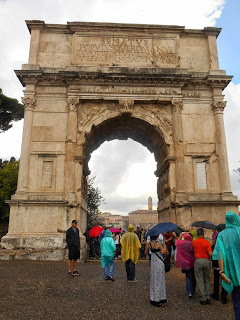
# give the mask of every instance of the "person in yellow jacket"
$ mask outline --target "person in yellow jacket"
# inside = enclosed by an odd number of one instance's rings
[[[138,260],[139,254],[139,250],[141,246],[138,236],[134,233],[134,230],[133,225],[130,224],[128,228],[128,232],[123,235],[120,241],[121,243],[121,253],[122,261],[125,262],[126,271],[127,275],[127,280],[130,282],[136,282],[135,275],[135,266]]]

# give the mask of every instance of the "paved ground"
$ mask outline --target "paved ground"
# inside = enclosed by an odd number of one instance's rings
[[[211,305],[203,306],[199,304],[198,292],[193,299],[189,300],[185,292],[185,277],[176,266],[166,276],[167,293],[168,303],[164,308],[154,308],[149,303],[149,265],[147,261],[139,262],[136,267],[136,277],[139,281],[135,283],[127,283],[124,264],[119,261],[115,264],[115,282],[104,282],[103,277],[103,271],[99,261],[87,262],[83,264],[79,263],[77,267],[82,277],[66,278],[66,262],[21,261],[13,260],[11,261],[0,261],[0,320],[25,320],[32,319],[36,320],[45,319],[55,320],[62,319],[87,319],[91,320],[144,319],[150,320],[161,319],[189,319],[193,320],[216,319],[221,320],[226,319],[230,320],[235,319],[231,300],[229,296],[227,305],[223,305],[218,301],[213,300]]]

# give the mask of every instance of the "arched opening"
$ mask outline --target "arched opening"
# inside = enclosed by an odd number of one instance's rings
[[[124,114],[119,116],[105,120],[97,125],[92,125],[91,129],[85,136],[83,147],[83,171],[86,176],[90,174],[90,170],[88,168],[89,161],[93,152],[106,141],[132,139],[148,149],[154,156],[157,165],[154,170],[157,178],[157,182],[155,185],[158,202],[158,208],[159,206],[159,201],[161,201],[169,195],[169,190],[165,189],[168,184],[168,166],[165,162],[169,153],[168,147],[159,128],[141,119],[134,117],[129,114]]]
[[[105,142],[97,149],[93,152],[89,163],[89,167],[91,171],[91,175],[88,177],[96,177],[95,184],[98,186],[105,201],[100,207],[101,212],[110,212],[113,214],[127,215],[131,211],[139,209],[144,210],[148,210],[148,197],[152,197],[153,210],[157,210],[157,178],[154,172],[156,169],[156,163],[153,154],[145,147],[129,138],[127,141],[113,140],[109,142]]]

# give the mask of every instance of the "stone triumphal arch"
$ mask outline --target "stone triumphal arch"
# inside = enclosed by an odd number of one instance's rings
[[[11,208],[9,231],[2,241],[2,246],[9,255],[18,258],[62,259],[64,255],[64,242],[65,232],[74,217],[79,221],[82,234],[86,228],[86,203],[85,199],[87,190],[86,178],[89,174],[88,163],[91,153],[106,140],[131,138],[147,147],[154,154],[157,164],[155,173],[158,178],[157,186],[159,221],[171,221],[187,227],[193,220],[206,219],[218,223],[223,222],[225,213],[229,210],[237,211],[238,199],[231,194],[223,118],[224,103],[222,91],[232,79],[223,70],[219,70],[216,39],[221,29],[207,27],[202,30],[189,30],[179,26],[142,25],[70,22],[65,25],[46,24],[42,21],[26,21],[31,35],[29,61],[16,74],[25,88],[23,102],[25,106],[24,129],[17,191],[9,203]]]

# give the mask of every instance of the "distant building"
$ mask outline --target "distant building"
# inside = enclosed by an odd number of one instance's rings
[[[148,229],[154,225],[158,223],[158,211],[156,210],[152,210],[152,199],[150,196],[148,199],[148,210],[139,210],[141,209],[135,210],[133,211],[128,214],[129,222],[129,224],[132,224],[135,230],[138,227],[140,227],[144,229]]]
[[[134,228],[141,227],[145,229],[149,229],[152,226],[158,223],[158,214],[157,210],[152,210],[152,199],[150,196],[148,199],[148,210],[135,210],[129,213],[128,216],[116,215],[114,215],[108,212],[105,212],[98,214],[98,220],[103,224],[108,227],[112,227],[121,228],[124,230],[127,230],[129,224],[132,224]]]
[[[114,215],[108,212],[104,212],[99,214],[98,215],[98,220],[103,224],[108,227],[123,228],[121,229],[126,230],[128,225],[128,216],[116,215]]]

